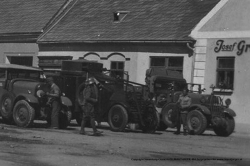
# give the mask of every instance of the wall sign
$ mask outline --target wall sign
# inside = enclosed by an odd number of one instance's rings
[[[245,40],[241,40],[240,42],[228,43],[227,43],[223,40],[218,40],[216,43],[216,48],[215,46],[214,50],[216,53],[223,52],[231,52],[236,51],[236,53],[238,56],[242,55],[245,51],[245,53],[249,51],[247,50],[250,50],[250,44],[247,44]]]

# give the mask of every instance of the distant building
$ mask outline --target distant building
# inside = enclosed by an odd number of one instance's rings
[[[197,26],[191,33],[191,37],[197,40],[194,58],[195,56],[195,68],[194,72],[198,82],[205,85],[203,86],[207,89],[207,93],[211,92],[210,84],[216,85],[216,95],[222,95],[223,99],[229,98],[233,101],[230,107],[234,109],[237,115],[236,122],[249,123],[250,115],[250,64],[250,23],[249,18],[250,0],[222,0]]]
[[[102,62],[107,69],[111,69],[113,74],[125,77],[121,75],[124,71],[128,73],[130,80],[144,84],[145,74],[147,68],[154,67],[165,66],[166,68],[182,72],[188,82],[192,82],[193,76],[193,52],[192,48],[196,42],[189,35],[194,27],[198,24],[203,17],[207,15],[210,11],[220,0],[207,0],[203,1],[197,0],[162,0],[158,1],[138,0],[119,0],[113,1],[87,0],[75,0],[69,8],[57,19],[52,22],[44,29],[44,33],[38,38],[39,50],[39,57],[42,57],[44,63],[46,59],[51,59],[57,60],[57,56],[71,56],[75,59],[84,59]],[[51,70],[42,64],[40,66],[47,70]]]
[[[30,66],[38,66],[38,61],[37,57],[39,49],[37,42],[38,37],[43,33],[43,28],[48,24],[52,17],[57,18],[61,7],[63,7],[67,4],[65,0],[55,0],[57,1],[45,0],[2,0],[0,3],[0,63],[8,63],[25,65]]]

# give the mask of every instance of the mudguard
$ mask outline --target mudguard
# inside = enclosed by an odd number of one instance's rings
[[[15,99],[15,104],[16,102],[17,101],[22,99],[28,101],[30,103],[39,103],[37,98],[33,95],[29,94],[19,94]]]
[[[109,110],[115,105],[119,105],[123,106],[126,110],[129,110],[129,104],[125,102],[121,102],[117,101],[119,102],[115,101],[116,102],[112,101],[114,102],[111,101],[111,103],[108,110]]]
[[[194,104],[190,106],[189,110],[193,110],[199,108],[197,109],[202,110],[200,111],[207,115],[210,115],[211,114],[210,110],[206,107],[198,104]]]
[[[235,117],[236,115],[236,114],[232,109],[228,108],[227,107],[224,111],[224,113],[228,113],[230,116]]]
[[[72,106],[72,103],[69,98],[65,97],[66,96],[61,96],[61,103],[66,106]]]

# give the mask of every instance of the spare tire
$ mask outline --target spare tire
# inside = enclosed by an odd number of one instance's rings
[[[85,87],[85,83],[81,83],[83,84],[80,84],[78,88],[77,87],[76,96],[77,102],[79,105],[79,107],[82,103],[84,99],[83,96],[83,91]]]

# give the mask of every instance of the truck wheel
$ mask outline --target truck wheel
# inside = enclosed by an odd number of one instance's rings
[[[230,116],[226,116],[225,119],[225,125],[220,127],[214,127],[214,131],[216,135],[226,137],[232,134],[235,128],[235,123],[234,118]]]
[[[4,122],[4,123],[11,124],[13,121],[13,113],[12,109],[13,103],[13,97],[11,97],[11,95],[6,93],[6,94],[3,95],[2,98],[0,106],[1,105],[0,113],[1,111],[2,118]]]
[[[198,135],[202,134],[205,130],[207,126],[207,120],[206,118],[200,111],[196,110],[192,110],[192,111],[188,113],[187,118],[187,122],[188,130],[193,132],[192,134]]]
[[[15,122],[18,125],[16,126],[23,127],[27,127],[31,126],[35,117],[35,111],[33,107],[31,106],[30,105],[27,101],[23,100],[18,101],[15,105],[15,106],[13,110],[13,118]]]
[[[119,105],[114,105],[109,111],[108,117],[108,121],[112,131],[116,131],[114,132],[120,131],[124,131],[125,128],[128,122],[128,116],[127,111],[123,106]]]
[[[59,128],[62,129],[66,129],[69,124],[70,124],[72,116],[72,112],[71,112],[70,108],[63,106],[61,111],[59,113],[59,122],[58,120],[59,124]]]
[[[142,118],[142,119],[144,123],[144,127],[143,124],[141,127],[143,132],[148,133],[154,133],[156,131],[158,126],[159,126],[160,121],[159,114],[153,107],[148,107],[148,109],[143,113]]]
[[[166,126],[173,128],[176,127],[178,118],[179,114],[178,116],[178,111],[175,104],[170,104],[168,105],[163,107],[162,110],[162,120]]]

